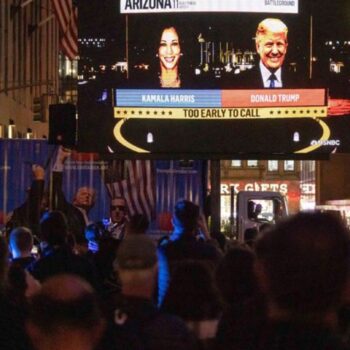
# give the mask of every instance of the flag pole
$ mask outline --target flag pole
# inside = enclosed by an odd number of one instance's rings
[[[129,38],[128,27],[128,15],[126,15],[126,23],[125,21],[126,29],[125,39],[126,45],[126,55],[127,71],[127,81],[129,78],[129,52],[128,54],[129,47],[128,36]]]
[[[313,16],[311,12],[310,19],[310,51],[309,68],[309,79],[312,79],[313,71]]]

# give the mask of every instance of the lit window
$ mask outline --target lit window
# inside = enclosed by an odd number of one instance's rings
[[[294,171],[295,169],[295,162],[292,160],[285,160],[284,163],[284,170],[287,171]]]
[[[231,163],[231,167],[241,167],[242,165],[242,161],[240,160],[232,160]]]
[[[268,163],[268,171],[270,172],[274,172],[278,171],[278,160],[269,160]]]
[[[247,160],[247,167],[258,167],[258,160]]]

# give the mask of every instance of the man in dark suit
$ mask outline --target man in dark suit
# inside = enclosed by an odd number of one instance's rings
[[[74,236],[77,244],[86,243],[85,234],[85,228],[89,223],[88,213],[95,203],[96,197],[95,189],[85,186],[78,188],[72,203],[67,201],[62,189],[64,164],[67,158],[70,157],[71,151],[61,148],[60,148],[53,168],[52,177],[52,209],[62,211],[67,217],[69,231]]]
[[[295,74],[292,74],[282,67],[286,56],[288,45],[288,28],[281,20],[273,18],[267,18],[260,22],[257,29],[255,41],[256,43],[256,50],[260,57],[260,61],[253,69],[243,72],[238,76],[237,83],[238,87],[255,89],[264,88],[285,88],[296,87],[299,85],[296,78]]]

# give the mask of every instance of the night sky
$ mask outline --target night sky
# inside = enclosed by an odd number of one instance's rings
[[[189,48],[193,47],[197,33],[202,33],[207,39],[215,41],[231,41],[234,46],[246,49],[254,49],[253,39],[257,23],[268,16],[278,17],[285,21],[289,29],[290,41],[291,45],[289,50],[307,47],[308,39],[310,12],[314,18],[314,28],[315,48],[323,45],[326,40],[350,40],[350,0],[299,0],[299,15],[240,14],[234,13],[199,14],[195,13],[175,14],[145,14],[129,15],[130,43],[153,50],[159,39],[159,33],[164,24],[174,23],[178,28],[183,30]],[[119,14],[119,0],[79,0],[79,32],[82,37],[104,37],[116,40],[116,46],[122,47],[125,36],[125,16]],[[188,31],[189,27],[192,34]]]
[[[300,15],[304,15],[308,16],[311,11],[314,15],[315,21],[317,28],[317,33],[324,38],[330,38],[334,36],[338,38],[345,37],[349,38],[350,34],[350,0],[299,0]],[[103,32],[108,33],[111,27],[116,28],[123,23],[114,23],[118,17],[119,9],[119,0],[88,0],[78,0],[79,10],[80,28],[84,32]],[[151,23],[154,24],[154,20],[164,16],[161,14],[153,14]],[[132,15],[135,17],[146,16],[144,15]],[[190,16],[196,16],[193,12]]]

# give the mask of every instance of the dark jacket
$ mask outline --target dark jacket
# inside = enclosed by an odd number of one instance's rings
[[[12,259],[11,264],[15,264],[19,266],[24,269],[29,269],[31,265],[35,263],[36,260],[34,256],[32,256],[28,257],[18,258]]]
[[[31,266],[30,271],[36,279],[42,282],[54,275],[65,273],[74,274],[79,276],[89,282],[95,288],[99,287],[96,270],[94,266],[85,258],[74,254],[69,247],[64,246],[55,248],[49,247],[45,249],[41,258]]]
[[[256,345],[255,349],[262,350],[292,350],[296,349],[301,350],[345,350],[345,348],[335,334],[329,329],[320,325],[313,325],[300,323],[296,323],[289,321],[274,322],[268,323],[262,332],[259,341]]]
[[[259,66],[257,63],[252,69],[241,72],[232,83],[232,87],[236,88],[251,89],[264,89],[264,86]],[[284,65],[282,68],[282,76],[281,74],[282,82],[282,88],[305,88],[309,86],[308,77],[301,77],[297,74],[288,71]]]
[[[30,341],[25,331],[25,322],[26,310],[22,309],[13,303],[11,301],[5,294],[3,291],[0,291],[0,350],[31,350],[32,348]]]
[[[20,206],[14,209],[13,213],[11,218],[7,224],[7,231],[10,232],[13,228],[21,226],[27,227],[31,229],[34,235],[38,235],[39,229],[39,225],[41,214],[41,203],[43,198],[44,190],[44,180],[33,180],[26,201]]]
[[[114,332],[115,338],[116,349],[121,350],[142,350],[192,350],[197,349],[197,343],[194,337],[189,331],[185,323],[180,319],[172,315],[161,313],[149,300],[133,297],[121,297],[118,303],[116,303]]]
[[[182,261],[190,259],[191,260],[206,260],[214,263],[215,264],[221,259],[221,255],[217,248],[210,243],[200,240],[196,239],[193,235],[187,235],[185,234],[179,238],[175,240],[169,240],[163,243],[159,248],[165,255],[170,262]]]
[[[158,249],[158,263],[159,267],[158,280],[158,305],[160,306],[162,303],[169,285],[171,274],[178,262],[189,260],[198,260],[208,264],[210,268],[214,268],[218,263],[222,256],[221,252],[211,243],[196,239],[192,234],[184,234],[175,240],[164,240]]]
[[[57,210],[62,211],[65,215],[67,219],[69,232],[74,235],[75,238],[78,243],[86,242],[85,237],[85,223],[84,216],[79,209],[72,204],[67,201],[63,192],[62,188],[63,176],[62,172],[52,172],[52,186],[53,190],[52,203],[52,210]]]

